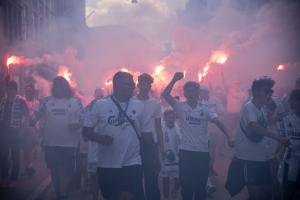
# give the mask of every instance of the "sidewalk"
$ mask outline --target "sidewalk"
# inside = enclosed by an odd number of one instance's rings
[[[22,175],[23,169],[23,165],[22,167],[21,165],[19,180],[16,188],[0,188],[0,199],[3,200],[32,200],[36,199],[38,194],[40,193],[49,185],[51,180],[49,176],[49,172],[46,166],[44,160],[43,153],[39,148],[37,157],[34,163],[34,166],[36,170],[36,173],[31,177],[26,176]],[[22,165],[22,161],[21,164]]]

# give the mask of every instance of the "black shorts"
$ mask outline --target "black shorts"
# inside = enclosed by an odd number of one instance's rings
[[[67,169],[67,171],[71,173],[75,172],[76,167],[77,163],[77,159],[78,149],[74,147],[69,147],[49,146],[45,146],[44,149],[45,153],[45,157],[46,163],[48,168],[53,169],[58,168],[62,168]]]
[[[231,165],[229,170],[232,176],[239,177],[237,178],[242,179],[244,180],[238,182],[244,183],[244,185],[249,186],[267,185],[272,184],[271,165],[272,164],[268,161],[252,161],[244,160],[236,158],[233,158]],[[236,172],[236,176],[234,175]]]
[[[143,200],[144,198],[142,182],[142,169],[141,165],[134,165],[132,166],[127,166],[120,168],[99,168],[97,169],[98,179],[99,184],[102,194],[104,198],[110,198],[119,196],[121,192],[128,192],[132,193],[135,197],[136,199]]]
[[[300,190],[300,170],[298,173],[297,180],[295,181],[289,181],[288,178],[288,168],[289,168],[288,164],[285,164],[284,167],[283,185],[285,191],[294,192],[298,190]]]
[[[252,186],[261,185],[267,185],[272,184],[271,165],[269,161],[262,161],[264,162],[256,161],[246,161],[245,167],[245,171],[246,185]]]

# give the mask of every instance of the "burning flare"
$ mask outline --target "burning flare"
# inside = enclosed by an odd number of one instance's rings
[[[72,73],[68,70],[70,69],[64,66],[60,66],[58,71],[57,76],[61,76],[65,78],[69,83],[72,87],[76,87],[77,86],[76,82],[72,79]]]
[[[162,65],[158,65],[155,69],[155,75],[158,75],[166,68]]]
[[[278,71],[282,71],[286,70],[286,66],[282,64],[278,65],[277,69]]]
[[[218,64],[225,64],[229,56],[229,53],[221,50],[217,50],[219,51],[214,51],[210,57],[209,61],[205,64],[205,66],[202,71],[198,73],[198,80],[200,83],[207,74],[208,74],[211,64],[215,63]]]
[[[129,74],[129,70],[126,68],[122,68],[121,71],[124,72],[128,72]]]
[[[225,64],[228,58],[228,53],[227,53],[223,51],[217,51],[213,52],[213,53],[210,59],[210,63]]]
[[[6,64],[9,69],[10,65],[22,64],[21,63],[21,57],[15,56],[10,56],[7,60]]]
[[[112,80],[108,80],[105,82],[105,86],[113,85],[112,84]]]

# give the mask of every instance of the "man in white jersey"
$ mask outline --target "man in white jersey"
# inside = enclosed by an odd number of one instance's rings
[[[170,95],[175,83],[183,78],[183,73],[179,72],[176,72],[173,78],[162,94],[166,101],[171,105],[178,116],[179,120],[180,130],[182,135],[182,139],[179,148],[179,177],[182,188],[182,194],[183,200],[201,199],[199,200],[206,199],[206,190],[205,190],[208,177],[209,169],[208,135],[207,131],[208,121],[215,123],[227,137],[229,144],[234,145],[225,127],[217,118],[217,114],[203,105],[199,104],[199,83],[190,81],[186,83],[183,88],[186,102],[180,102]]]
[[[140,101],[132,98],[135,85],[133,79],[132,75],[126,72],[117,72],[113,78],[113,94],[109,97],[98,100],[94,105],[88,119],[86,119],[84,124],[83,135],[89,139],[98,143],[98,157],[97,170],[99,185],[104,198],[110,200],[126,198],[143,200],[144,198],[142,183],[142,171],[140,149],[140,137],[141,126],[143,123],[143,118],[144,106]],[[94,131],[96,127],[96,132]]]
[[[137,97],[144,105],[144,123],[142,126],[142,160],[144,177],[145,189],[145,195],[147,200],[153,200],[151,199],[160,200],[160,193],[158,183],[159,165],[160,167],[159,156],[159,149],[163,149],[162,135],[161,118],[161,109],[160,102],[156,99],[150,96],[151,86],[153,82],[153,78],[149,74],[143,73],[138,78],[138,82],[137,86],[139,90]]]
[[[289,139],[290,145],[286,150],[286,154],[283,161],[284,166],[283,171],[284,171],[283,176],[283,200],[290,200],[294,199],[296,192],[300,190],[300,89],[294,89],[290,94],[289,98],[289,102],[291,110],[288,115],[283,118],[283,126],[282,135]]]
[[[284,138],[272,132],[271,130],[267,129],[267,122],[262,108],[270,99],[273,92],[272,88],[275,83],[271,78],[263,77],[257,80],[254,80],[251,86],[253,98],[248,101],[243,107],[240,114],[240,120],[236,131],[235,146],[235,156],[230,165],[226,185],[226,187],[232,196],[238,194],[244,186],[246,186],[251,200],[257,200],[270,199],[272,194],[271,185],[271,171],[269,159],[269,152],[266,137],[274,139],[283,144],[288,144],[288,141]]]
[[[50,170],[51,178],[57,198],[61,200],[68,198],[68,194],[70,190],[70,185],[76,169],[76,164],[79,140],[80,140],[80,129],[82,126],[82,121],[83,107],[80,100],[75,96],[68,82],[65,78],[57,76],[53,81],[51,96],[44,98],[35,113],[36,121],[42,118],[43,123],[42,132],[42,145],[44,149],[46,162],[47,166]]]

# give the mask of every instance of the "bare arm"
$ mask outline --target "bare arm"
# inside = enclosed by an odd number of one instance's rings
[[[289,144],[289,143],[288,139],[285,138],[274,133],[267,129],[263,127],[259,124],[256,122],[250,122],[249,124],[249,128],[255,132],[263,136],[276,140],[286,146],[290,145]]]
[[[217,118],[214,118],[210,121],[213,123],[219,128],[226,137],[228,142],[228,144],[231,148],[232,147],[234,146],[234,142],[231,137],[228,131],[228,130],[224,124]]]
[[[184,74],[181,72],[176,72],[173,77],[171,81],[167,86],[162,93],[162,97],[173,107],[175,103],[175,101],[176,101],[174,97],[170,94],[174,86],[177,81],[183,78]]]
[[[94,128],[90,127],[83,127],[82,131],[82,135],[89,140],[105,145],[107,145],[107,146],[112,144],[113,140],[114,139],[110,136],[106,135],[100,135],[94,132]]]

